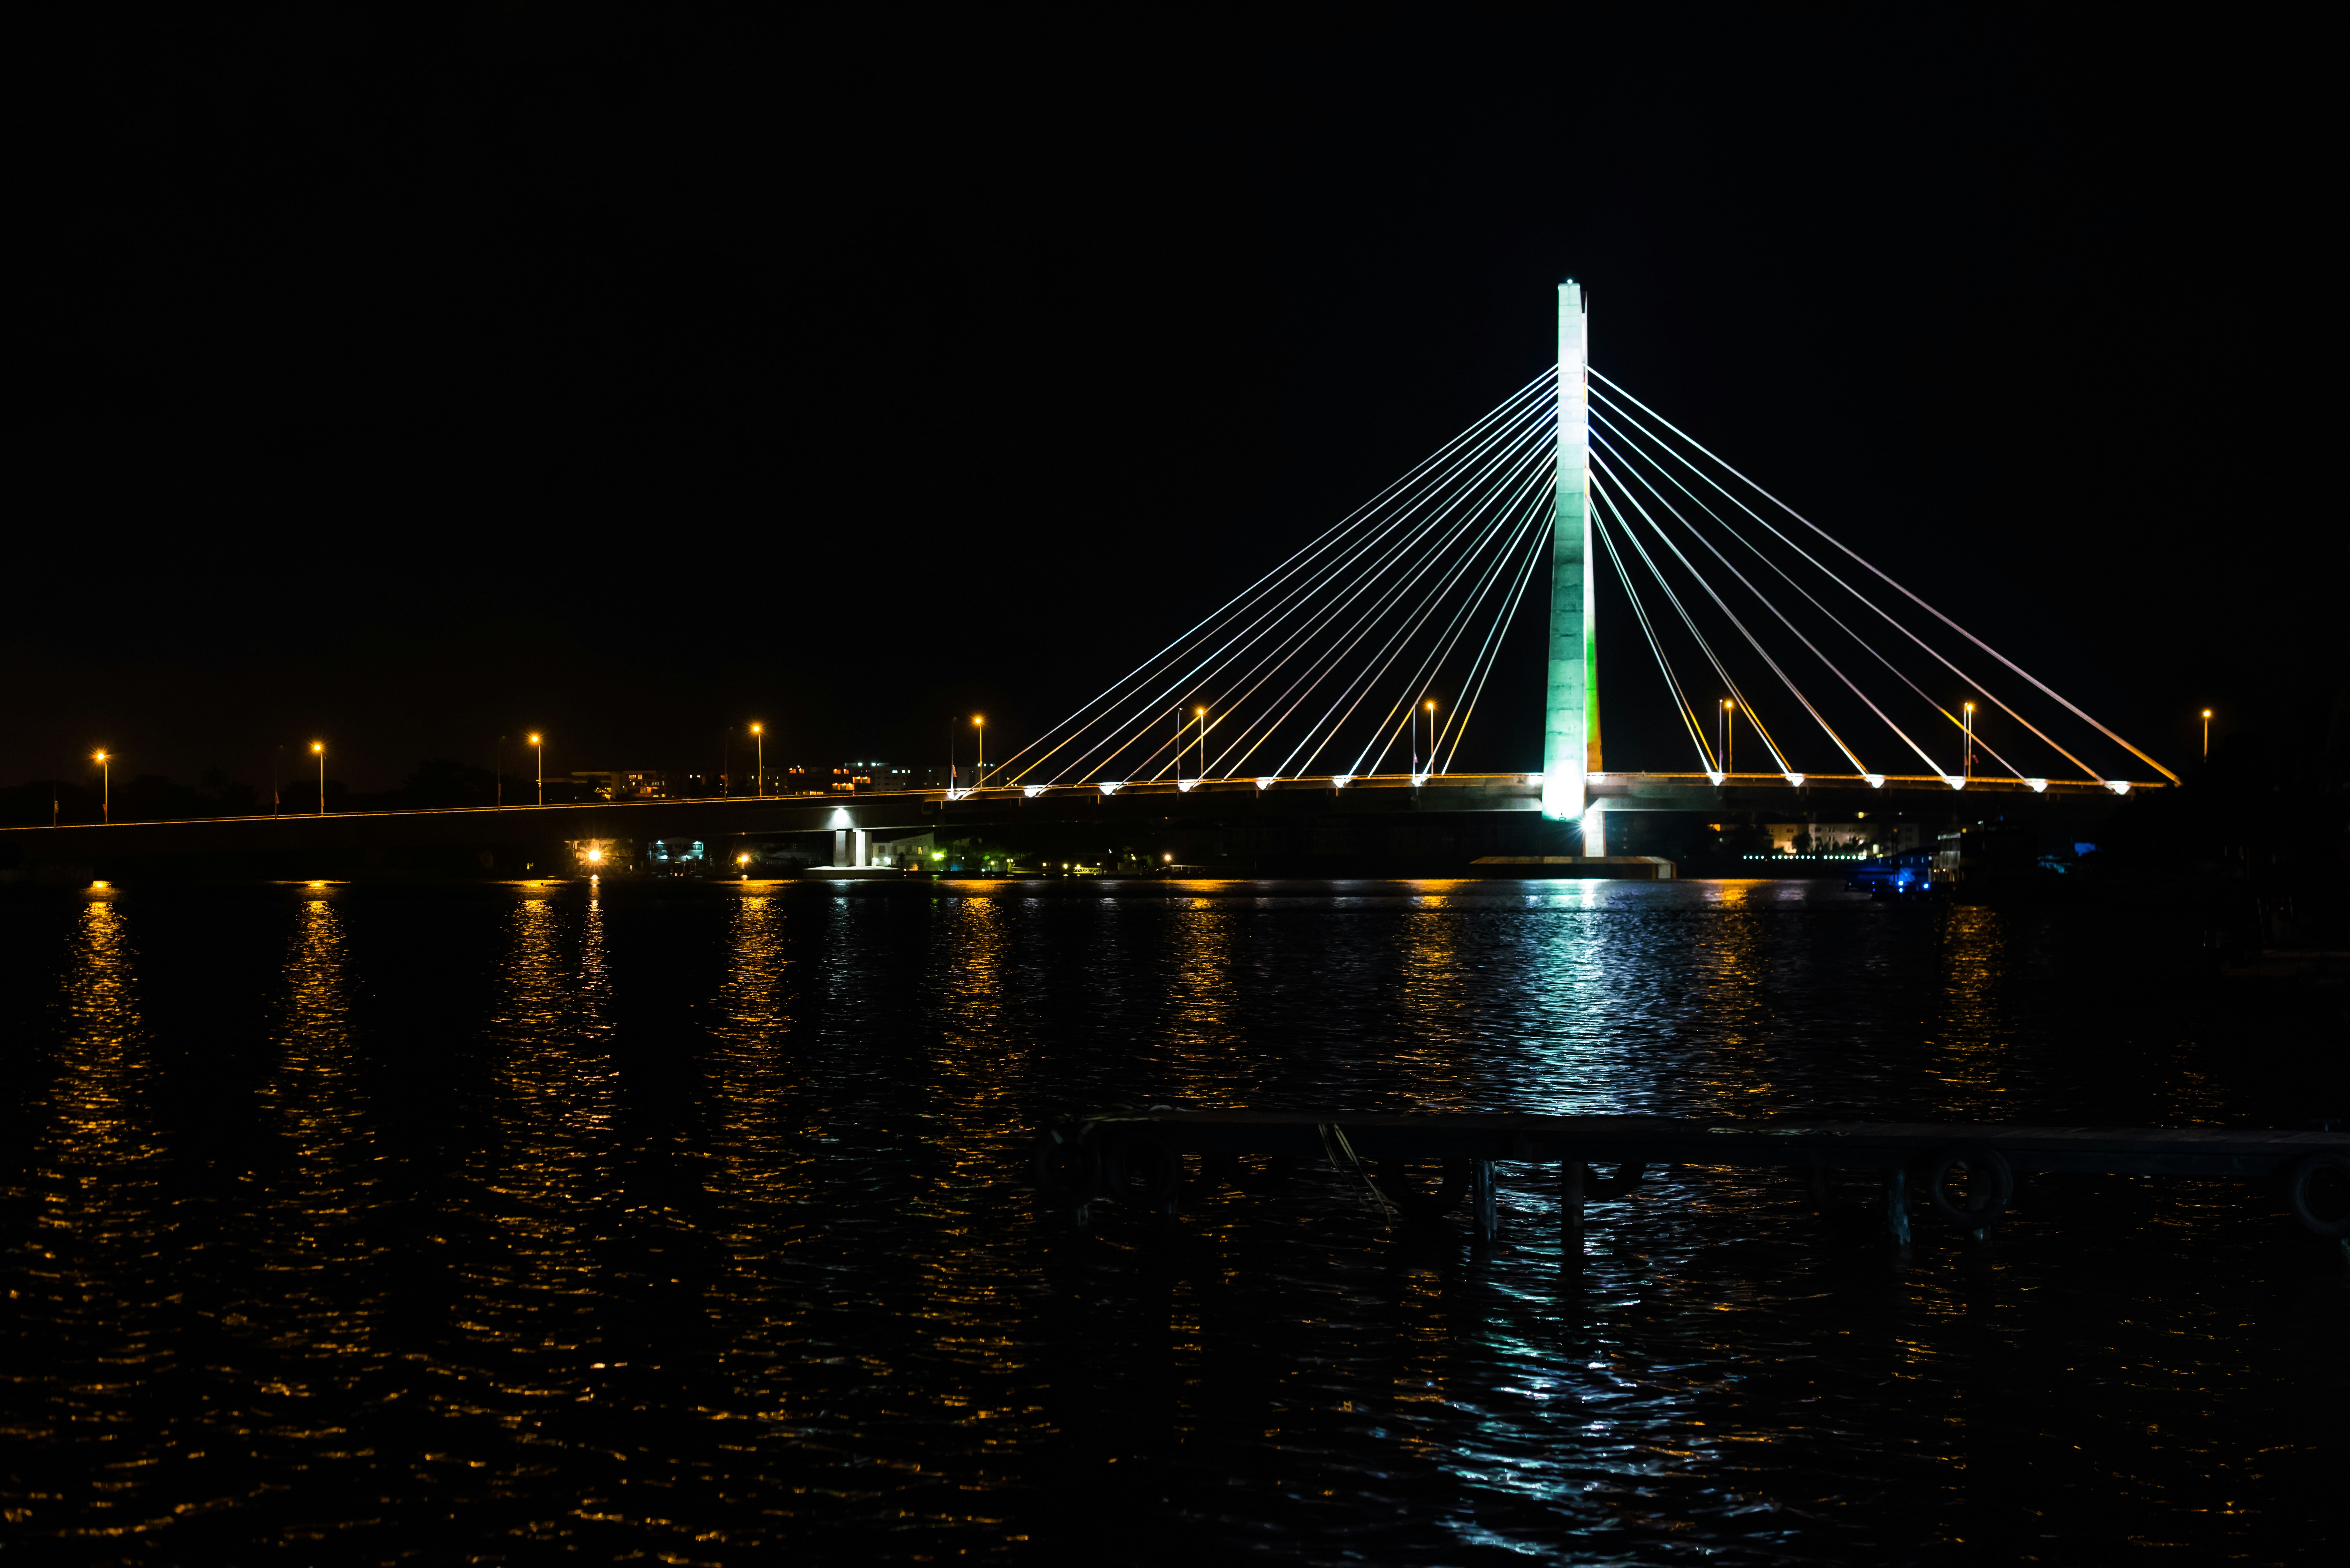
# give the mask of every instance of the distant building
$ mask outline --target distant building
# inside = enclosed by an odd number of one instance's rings
[[[599,798],[609,800],[654,799],[670,798],[672,794],[670,774],[660,769],[575,771],[570,776],[572,783]]]
[[[858,794],[887,790],[904,790],[922,787],[916,768],[862,761],[836,766],[827,775],[811,775],[833,793]]]
[[[1766,825],[1773,852],[1800,854],[1876,854],[1884,848],[1885,825],[1856,821],[1848,822],[1773,823]]]

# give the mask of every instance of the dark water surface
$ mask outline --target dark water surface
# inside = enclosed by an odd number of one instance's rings
[[[806,886],[96,895],[0,905],[0,1267],[8,1293],[1,1537],[26,1560],[125,1563],[1007,1560],[1449,1563],[2309,1560],[2337,1528],[2349,1361],[2343,1263],[2239,1183],[2022,1177],[2012,1216],[1980,1251],[1921,1212],[1915,1261],[1897,1271],[1868,1219],[1818,1215],[1780,1178],[1687,1170],[1592,1212],[1591,1264],[1580,1293],[1560,1289],[1553,1168],[1503,1167],[1504,1247],[1473,1258],[1458,1226],[1388,1228],[1336,1174],[1307,1169],[1274,1194],[1191,1189],[1176,1227],[1110,1209],[1084,1234],[1040,1221],[1018,1180],[1040,1116],[1140,1096],[1197,1105],[2294,1125],[2350,1106],[2338,1012],[2209,983],[2158,910],[1895,909],[1812,882],[1656,885],[1244,884],[1110,898],[990,886],[858,896]]]

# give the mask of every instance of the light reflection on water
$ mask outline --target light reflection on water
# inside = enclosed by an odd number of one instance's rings
[[[2314,1520],[2324,1420],[2345,1389],[2342,1280],[2333,1265],[2236,1188],[2082,1179],[2027,1181],[1993,1248],[1977,1252],[1923,1219],[1915,1266],[1890,1271],[1866,1214],[1817,1216],[1774,1174],[1678,1171],[1592,1213],[1584,1284],[1561,1292],[1554,1168],[1503,1167],[1504,1247],[1474,1259],[1456,1229],[1387,1225],[1337,1172],[1193,1182],[1174,1228],[1111,1209],[1087,1234],[1040,1225],[1017,1183],[1037,1117],[1100,1103],[2277,1123],[2347,1087],[2338,1053],[2290,1049],[2309,1021],[2187,985],[2160,927],[2107,912],[1877,907],[1820,885],[1751,882],[1543,888],[1434,883],[1170,887],[1107,898],[1001,884],[983,895],[556,888],[397,901],[350,889],[245,912],[229,938],[200,898],[5,905],[7,1079],[33,1128],[0,1180],[15,1327],[5,1429],[28,1459],[5,1485],[11,1526],[41,1540],[151,1538],[160,1561],[479,1551],[721,1562],[791,1549],[814,1561],[977,1554],[1193,1563],[1263,1551],[1302,1560],[1899,1561],[1969,1552],[2067,1558],[2126,1537],[2272,1560],[2266,1543]],[[224,941],[278,954],[261,999],[217,955]]]
[[[146,1444],[141,1394],[181,1372],[175,1307],[179,1212],[169,1187],[169,1154],[155,1127],[152,1043],[145,1032],[132,924],[115,899],[93,898],[75,910],[57,985],[43,1130],[10,1165],[9,1292],[12,1328],[6,1436],[49,1449],[50,1494],[62,1501],[57,1532],[68,1538],[100,1537],[139,1526],[151,1505],[123,1495],[126,1467]]]
[[[365,1103],[349,1019],[347,921],[332,899],[314,897],[296,905],[283,962],[282,1026],[255,1099],[270,1144],[255,1155],[258,1199],[240,1231],[248,1258],[221,1321],[244,1347],[267,1353],[276,1371],[255,1381],[255,1397],[242,1411],[240,1432],[296,1448],[359,1443],[346,1424],[347,1401],[381,1365],[385,1307],[384,1241],[367,1221],[380,1197],[380,1150]]]

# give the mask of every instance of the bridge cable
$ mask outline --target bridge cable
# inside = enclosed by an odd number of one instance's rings
[[[1203,631],[1226,624],[1228,611],[1252,601],[1315,558],[1336,546],[1348,533],[1368,522],[1395,496],[1435,467],[1452,459],[1496,422],[1514,424],[1529,411],[1539,412],[1546,395],[1555,396],[1555,369],[1538,376],[1312,541],[1145,660],[1139,666],[1007,759],[1007,764],[1089,712],[1115,700],[1119,691],[1133,682],[1148,679],[1153,667],[1180,657],[1180,650]]]
[[[1247,619],[1245,604],[1201,635],[1188,634],[1116,683],[1103,694],[1007,760],[1006,767],[1026,752],[1038,752],[1014,778],[1014,784],[1031,775],[1038,764],[1082,737],[1086,732],[1112,715],[1096,712],[1106,704],[1129,701],[1140,693],[1141,683],[1156,677],[1162,679],[1187,655],[1193,655],[1237,619],[1243,624],[1225,639],[1224,649],[1250,640],[1252,628],[1260,636],[1291,614],[1301,601],[1310,602],[1336,576],[1400,526],[1407,529],[1405,540],[1391,543],[1390,549],[1426,531],[1426,523],[1438,522],[1458,501],[1448,502],[1417,531],[1409,527],[1410,518],[1432,499],[1440,500],[1467,474],[1470,484],[1477,482],[1473,472],[1482,458],[1486,472],[1495,466],[1491,455],[1495,446],[1514,447],[1537,426],[1543,412],[1538,400],[1528,403],[1523,392],[1511,400],[1525,405],[1509,411],[1497,431],[1487,429],[1496,424],[1493,417],[1481,421],[1478,430],[1485,431],[1418,493],[1397,496],[1393,486],[1378,499],[1378,508],[1399,503],[1399,507],[1382,523],[1380,510],[1373,510],[1334,529],[1314,547],[1315,553],[1328,553],[1328,557],[1284,592],[1277,592],[1276,574],[1269,574],[1253,593],[1241,596],[1233,603],[1261,603],[1270,592],[1273,601]],[[1142,707],[1151,711],[1191,681],[1203,665],[1196,664],[1157,692],[1142,697]],[[1293,558],[1287,576],[1307,569],[1311,563]],[[1368,530],[1350,549],[1344,547],[1348,533],[1360,533]],[[1130,740],[1114,748],[1111,757],[1132,743]],[[1202,662],[1211,664],[1218,655],[1209,652]],[[1458,449],[1470,437],[1451,444]],[[1087,755],[1102,742],[1087,747]],[[1057,777],[1066,778],[1066,766]],[[1062,738],[1048,746],[1057,733]],[[1530,384],[1538,394],[1539,384]]]
[[[1517,462],[1513,466],[1509,474],[1493,487],[1496,491],[1507,483],[1515,476],[1534,473],[1538,471],[1544,455],[1531,441]],[[1501,522],[1497,520],[1488,524],[1472,545],[1466,559],[1473,560],[1493,535]],[[1375,607],[1354,623],[1359,627],[1368,623],[1375,624],[1378,617],[1383,614],[1397,594],[1391,591],[1387,600]],[[1225,752],[1219,758],[1220,763],[1230,756],[1233,749],[1253,731],[1243,731],[1240,738],[1228,745]],[[1249,754],[1253,754],[1257,746],[1250,746],[1242,755],[1240,760],[1244,762]],[[1276,698],[1264,712],[1270,713],[1273,707],[1278,707],[1282,699]],[[1293,681],[1292,686],[1282,695],[1285,697],[1296,691],[1296,682]],[[1285,655],[1281,662],[1285,665],[1289,658],[1294,657],[1297,649],[1294,649],[1289,655]],[[1332,661],[1346,649],[1342,648],[1330,657]],[[1252,692],[1263,685],[1262,680],[1250,689]],[[1455,537],[1459,537],[1461,533],[1465,533],[1469,530],[1465,527],[1455,534]],[[1399,585],[1398,590],[1409,586],[1408,581]],[[1309,663],[1306,673],[1311,673],[1315,666]],[[1260,738],[1258,744],[1262,745],[1263,738],[1269,738],[1270,732],[1268,728],[1267,737]],[[1347,646],[1359,639],[1359,636],[1350,641]],[[1293,702],[1290,707],[1293,711],[1296,704]],[[1440,583],[1439,589],[1446,585]],[[1540,432],[1547,437],[1547,431]],[[1303,674],[1298,679],[1305,679]]]
[[[1708,504],[1702,497],[1690,491],[1650,452],[1631,441],[1603,410],[1594,410],[1596,420],[1623,441],[1626,451],[1645,462],[1719,524],[1723,530],[1767,565],[1835,625],[1907,684],[1939,712],[1957,722],[1936,701],[1880,651],[1834,613],[1778,563],[1748,540]],[[1925,763],[1936,776],[1948,777],[1943,769],[1896,722],[1838,669],[1835,672]],[[1654,493],[1654,488],[1644,475],[1638,475]]]
[[[1691,437],[1675,426],[1613,382],[1593,370],[1592,375],[1606,382],[1627,400],[1679,435],[1691,446],[1711,459],[1792,517],[1846,555],[1898,591],[1982,649],[2070,711],[2097,730],[2108,738],[2160,772],[2174,784],[2179,783],[2178,776],[2086,712],[1996,649],[1885,573],[1807,518],[1797,513],[1790,506]],[[2062,753],[2077,764],[2094,779],[2103,782],[2095,773],[2068,753]],[[2029,722],[2024,721],[2001,701],[2000,706],[2021,722]],[[1995,701],[1996,698],[1985,691],[1985,696]],[[1740,503],[1742,508],[1753,514],[1751,508],[1746,508]],[[2053,748],[2056,744],[2051,740],[2050,743]],[[2055,747],[2061,753],[2064,748]],[[2035,727],[2034,734],[2041,733]],[[1763,521],[1756,514],[1758,521]],[[1731,493],[1725,490],[1724,495]],[[1956,667],[1950,666],[1955,672]]]
[[[1490,597],[1493,587],[1506,572],[1528,530],[1535,526],[1541,514],[1530,504],[1513,532],[1494,555],[1475,591],[1463,601],[1445,632],[1440,635],[1399,700],[1358,754],[1354,773],[1377,774],[1398,739],[1402,735],[1428,687],[1459,643],[1471,613]],[[1529,487],[1534,504],[1549,501],[1555,505],[1555,459],[1548,475],[1540,476],[1537,487]],[[1382,729],[1387,738],[1367,770],[1363,766],[1372,744],[1378,742]]]
[[[1631,470],[1633,475],[1658,501],[1660,506],[1682,524],[1734,577],[1784,625],[1791,633],[1826,665],[1831,671],[1883,718],[1883,714],[1834,662],[1830,660],[1801,632],[1783,611],[1756,587],[1712,543],[1670,504],[1669,500],[1635,470]],[[1856,774],[1865,776],[1869,773],[1866,767],[1843,741],[1825,718],[1801,692],[1797,691],[1798,698],[1852,763]],[[1603,447],[1612,455],[1616,455],[1616,449],[1604,433],[1597,435],[1598,444]],[[1790,691],[1794,690],[1793,683],[1789,679]],[[1782,680],[1789,680],[1783,671]],[[1775,662],[1773,667],[1776,670]]]
[[[1336,619],[1339,613],[1374,589],[1403,556],[1404,551],[1416,543],[1428,530],[1424,528],[1416,535],[1397,542],[1371,569],[1359,576],[1350,591],[1316,609],[1307,618],[1305,624],[1291,633],[1285,642],[1272,651],[1280,653],[1283,647],[1288,649],[1273,666],[1276,672],[1307,647],[1307,639]],[[1358,612],[1356,621],[1350,624],[1360,627],[1374,624],[1399,595],[1408,590],[1412,582],[1426,572],[1430,565],[1440,559],[1454,542],[1476,530],[1483,509],[1482,498],[1467,498],[1470,502],[1469,510],[1433,549],[1423,550],[1418,557],[1421,564],[1417,571],[1387,589],[1383,597],[1367,611]],[[1509,483],[1512,476],[1526,471],[1539,461],[1540,453],[1534,450],[1534,438],[1543,432],[1530,426],[1524,440],[1519,443],[1519,450],[1510,456],[1501,476],[1487,488],[1486,494]],[[1462,504],[1465,497],[1456,496],[1443,509],[1448,513]],[[1241,732],[1242,740],[1255,728],[1253,724]],[[1261,659],[1258,665],[1243,676],[1263,668],[1266,659]],[[1311,674],[1316,665],[1310,662],[1305,673]],[[1263,685],[1262,679],[1249,690],[1253,691]],[[1234,742],[1229,744],[1223,755],[1228,756]],[[1296,691],[1296,682],[1293,681],[1291,691]],[[1280,699],[1275,699],[1273,706],[1278,706]]]
[[[1537,528],[1533,534],[1517,582],[1503,610],[1490,628],[1485,649],[1481,649],[1482,671],[1475,660],[1470,669],[1475,677],[1473,690],[1464,681],[1464,690],[1471,691],[1468,701],[1448,715],[1435,744],[1441,745],[1446,733],[1452,739],[1441,771],[1448,774],[1491,673],[1498,659],[1503,629],[1514,619],[1528,586],[1552,536],[1553,528]],[[1555,476],[1552,490],[1539,498],[1539,503],[1555,506]]]
[[[1416,633],[1434,609],[1435,595],[1424,597],[1419,616],[1407,626],[1399,627],[1378,653],[1373,655],[1377,666],[1367,667],[1355,690],[1355,695],[1337,720],[1306,759],[1305,771],[1310,772],[1322,752],[1332,743],[1379,678],[1393,664],[1404,638]],[[1499,536],[1507,530],[1510,518],[1537,487],[1547,487],[1549,472],[1555,468],[1555,461],[1546,452],[1540,460],[1528,465],[1518,494],[1511,497],[1497,518],[1488,537]],[[1343,691],[1323,715],[1326,720],[1337,710],[1338,702],[1347,699]],[[1447,587],[1462,574],[1458,566],[1439,587]],[[1357,767],[1358,772],[1362,758],[1358,756]]]
[[[1756,520],[1762,526],[1823,574],[1889,624],[1959,678],[1970,689],[1974,691],[2004,711],[2060,754],[2078,767],[2092,780],[2101,784],[2105,782],[2097,773],[2027,720],[2020,713],[1910,629],[1797,545],[1737,496],[1678,452],[1673,452],[1676,461],[1703,480],[1713,489]],[[1954,726],[1963,731],[1966,727],[1963,721],[1945,708],[1879,653],[1876,655],[1914,689],[1943,717]],[[1672,452],[1672,448],[1619,409],[1618,415],[1657,441],[1663,450]],[[2000,761],[2020,778],[2023,775],[2012,764],[2002,756]],[[1975,742],[1987,751],[1992,751],[1978,733]],[[1864,648],[1870,646],[1855,632],[1856,640],[1862,640]],[[1607,395],[1603,391],[1598,394],[1605,400]]]
[[[1826,728],[1825,720],[1821,720],[1816,710],[1721,597],[1640,503],[1637,495],[1624,493],[1612,496],[1617,503],[1628,502],[1683,566],[1758,655],[1796,698],[1799,703]],[[1763,732],[1775,759],[1782,763],[1782,772],[1789,774],[1795,771],[1773,740]],[[1592,458],[1593,465],[1612,481],[1613,473],[1595,452]],[[1764,730],[1759,717],[1749,706],[1748,711],[1759,732]],[[1865,771],[1855,759],[1856,771]]]
[[[1727,688],[1739,711],[1744,712],[1784,771],[1791,771],[1760,715],[1731,676],[1640,537],[1639,533],[1615,503],[1611,489],[1595,484],[1594,493],[1615,517],[1616,525],[1645,566]]]
[[[1352,588],[1326,602],[1315,602],[1336,576],[1379,545],[1385,529],[1326,565],[1319,577],[1269,617],[1261,617],[1182,675],[1181,684],[1165,689],[1158,696],[1161,705],[1182,685],[1197,686],[1201,677],[1229,662],[1236,643],[1243,651],[1296,615],[1304,618],[1274,650],[1289,648],[1281,663],[1295,656],[1307,638],[1381,581],[1415,545],[1427,558],[1439,558],[1451,541],[1474,529],[1483,503],[1478,498],[1535,459],[1535,439],[1543,434],[1540,421],[1531,416],[1515,430],[1479,449],[1481,454],[1499,443],[1503,452],[1449,494],[1435,497],[1435,510],[1401,536],[1388,541],[1367,569],[1355,573]],[[1079,782],[1089,782],[1103,767],[1137,743],[1157,733],[1156,720],[1138,714],[1138,722],[1149,726],[1139,734],[1116,743],[1093,764]],[[1174,749],[1163,743],[1153,747],[1142,761],[1146,767]],[[1402,514],[1407,516],[1431,502],[1428,496],[1409,498]],[[1444,529],[1433,551],[1422,545],[1429,533]],[[1445,521],[1466,507],[1466,513],[1446,529]],[[1091,755],[1103,742],[1096,742],[1086,753]]]
[[[1394,518],[1355,545],[1350,553],[1331,557],[1315,576],[1293,590],[1228,639],[1225,643],[1156,694],[1156,701],[1144,704],[1150,712],[1189,685],[1238,643],[1244,648],[1267,636],[1301,605],[1310,606],[1329,584],[1430,501],[1441,501],[1435,511],[1399,538],[1388,541],[1384,553],[1357,582],[1375,581],[1397,557],[1442,523],[1462,502],[1458,490],[1446,498],[1441,493],[1475,461],[1490,452],[1497,442],[1503,446],[1503,456],[1488,460],[1483,470],[1467,482],[1473,485],[1492,471],[1513,461],[1509,452],[1531,439],[1540,427],[1538,408],[1515,426],[1489,440],[1443,476],[1429,493],[1411,497]],[[1101,757],[1078,783],[1088,782],[1107,764],[1136,742],[1128,739]],[[1334,612],[1347,601],[1308,613],[1307,623]]]
[[[1284,722],[1337,667],[1337,663],[1369,634],[1376,623],[1374,618],[1366,617],[1356,623],[1357,628],[1347,639],[1322,660],[1322,670],[1284,712]],[[1510,482],[1519,484],[1522,492],[1526,483],[1538,483],[1543,464],[1548,460],[1547,454],[1531,450],[1526,458],[1510,476]],[[1291,770],[1300,752],[1304,750],[1307,741],[1301,739],[1275,771],[1280,775],[1299,776]],[[1399,596],[1402,590],[1426,574],[1429,565],[1423,565],[1412,576],[1398,587],[1378,608],[1380,613]],[[1328,744],[1334,731],[1314,745],[1314,750],[1305,757],[1308,768]],[[1326,720],[1344,698],[1344,691],[1321,718]],[[1517,498],[1504,504],[1504,514],[1514,509]],[[1322,720],[1315,720],[1314,729],[1318,731]],[[1308,740],[1315,731],[1309,731]]]
[[[1699,751],[1702,772],[1710,774],[1719,773],[1691,707],[1671,667],[1599,508],[1594,508],[1593,518],[1604,545],[1630,601],[1637,618],[1675,701],[1676,707]]]

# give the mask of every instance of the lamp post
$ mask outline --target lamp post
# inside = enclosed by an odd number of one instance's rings
[[[311,748],[317,759],[318,777],[318,815],[326,815],[326,801],[324,790],[324,747],[322,742],[313,742]]]
[[[1970,781],[1972,764],[1974,760],[1972,746],[1974,704],[1970,700],[1962,703],[1963,722],[1963,738],[1962,776]]]
[[[2208,761],[2210,721],[2212,717],[2212,711],[2209,709],[2201,710],[2202,732],[2202,755]]]
[[[1430,750],[1429,772],[1432,774],[1433,767],[1434,716],[1438,706],[1432,699],[1423,703],[1423,710],[1427,715],[1427,721],[1430,730]],[[1415,767],[1417,767],[1416,752],[1415,753]]]
[[[544,805],[544,758],[542,736],[535,732],[527,736],[527,742],[534,749],[536,756],[536,805]]]
[[[983,715],[974,715],[972,721],[977,732],[977,760],[975,763],[974,788],[980,787],[983,784],[984,769],[984,721]]]
[[[1200,779],[1204,782],[1205,763],[1204,739],[1204,718],[1206,711],[1205,706],[1195,706],[1195,718],[1198,727],[1198,734]]]
[[[1724,699],[1721,704],[1722,712],[1721,723],[1718,727],[1718,742],[1724,778],[1728,779],[1734,772],[1731,762],[1734,741],[1734,720],[1735,705],[1733,700]]]
[[[102,820],[110,824],[110,754],[102,749],[94,753],[94,759],[101,763],[102,774]]]
[[[749,727],[754,737],[756,749],[756,762],[757,794],[764,798],[764,751],[763,724],[754,722]]]

